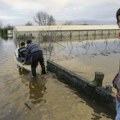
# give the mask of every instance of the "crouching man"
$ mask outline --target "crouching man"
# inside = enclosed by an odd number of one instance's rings
[[[18,56],[17,60],[21,62],[24,62],[27,51],[25,46],[25,42],[21,42],[20,47],[18,50]]]
[[[32,40],[28,40],[27,43],[27,48],[26,46],[27,52],[26,57],[26,61],[28,61],[28,58],[31,59],[31,67],[32,75],[35,76],[36,76],[36,68],[39,62],[41,66],[41,74],[46,74],[46,72],[45,68],[43,55],[42,51],[37,45],[32,43]]]

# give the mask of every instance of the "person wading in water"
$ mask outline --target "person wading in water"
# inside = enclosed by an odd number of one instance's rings
[[[27,50],[26,61],[28,61],[28,59],[31,59],[31,68],[32,74],[35,78],[36,74],[36,68],[39,62],[41,66],[41,74],[46,74],[46,72],[45,68],[43,55],[42,51],[37,45],[32,43],[32,40],[28,40],[27,43],[27,47],[26,48]]]

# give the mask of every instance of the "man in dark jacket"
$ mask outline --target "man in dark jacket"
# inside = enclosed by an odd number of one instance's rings
[[[46,74],[44,62],[43,54],[41,49],[35,44],[33,44],[31,40],[28,40],[27,43],[27,48],[26,46],[27,51],[26,60],[27,62],[29,57],[31,60],[31,67],[32,75],[35,76],[36,76],[36,68],[38,64],[38,61],[40,63],[42,71],[41,70],[41,74]]]
[[[26,47],[25,46],[25,42],[21,42],[20,47],[18,50],[18,61],[23,62],[27,53]]]

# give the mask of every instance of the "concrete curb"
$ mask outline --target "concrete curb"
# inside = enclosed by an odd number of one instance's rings
[[[111,110],[115,112],[115,98],[110,90],[105,87],[99,86],[101,87],[94,87],[89,84],[90,81],[86,79],[81,76],[76,74],[57,64],[52,61],[48,60],[47,63],[47,70],[51,72],[55,73],[59,80],[65,83],[70,85],[78,90],[78,89],[82,91],[88,96],[89,96],[93,99],[94,99],[98,102],[99,102],[105,106],[106,106]]]

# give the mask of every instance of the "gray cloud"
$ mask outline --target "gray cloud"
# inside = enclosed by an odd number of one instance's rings
[[[0,20],[2,20],[4,24],[11,24],[18,25],[24,24],[28,21],[34,22],[33,21],[33,17],[37,11],[42,11],[40,10],[47,12],[55,17],[56,20],[61,21],[67,21],[65,20],[74,21],[93,21],[93,22],[98,21],[102,24],[114,24],[116,21],[115,16],[116,10],[120,7],[120,3],[119,0],[91,0],[93,1],[87,0],[59,0],[61,1],[53,0],[12,0],[13,1],[7,0],[1,0],[0,3]],[[99,22],[95,22],[97,23]]]

